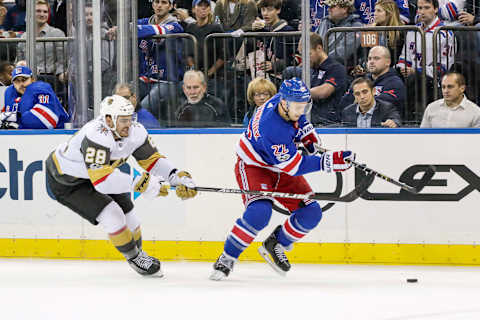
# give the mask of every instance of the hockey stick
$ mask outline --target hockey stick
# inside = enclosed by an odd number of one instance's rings
[[[304,194],[298,194],[288,193],[269,191],[247,190],[226,188],[204,187],[195,187],[195,190],[200,191],[222,193],[238,194],[253,195],[260,195],[262,196],[273,197],[295,199],[301,199],[305,200],[309,199],[316,200],[334,202],[351,202],[355,200],[361,196],[368,188],[371,184],[373,180],[374,176],[369,174],[354,190],[345,195],[340,197],[329,195],[317,193],[308,195]]]
[[[430,164],[425,172],[422,178],[415,187],[410,186],[404,183],[398,181],[366,166],[365,164],[361,164],[357,162],[346,159],[346,163],[351,162],[353,166],[363,171],[368,174],[371,174],[397,186],[409,192],[414,194],[418,194],[428,183],[436,172],[436,168]],[[320,152],[327,152],[328,150],[320,147]]]

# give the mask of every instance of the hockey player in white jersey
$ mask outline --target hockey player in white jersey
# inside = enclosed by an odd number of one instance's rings
[[[176,195],[185,200],[196,196],[195,184],[188,172],[178,170],[165,156],[161,155],[151,141],[145,128],[135,121],[134,107],[129,100],[117,95],[104,98],[101,104],[100,116],[84,125],[70,140],[57,147],[46,160],[46,167],[48,184],[57,201],[66,206],[94,225],[100,224],[107,233],[112,243],[125,257],[132,268],[140,274],[162,276],[160,262],[155,258],[147,255],[142,249],[140,221],[135,213],[130,196],[132,189],[149,198],[168,195],[169,185],[176,186]],[[134,157],[138,163],[145,171],[132,182],[130,175],[121,171],[119,167],[130,156]]]

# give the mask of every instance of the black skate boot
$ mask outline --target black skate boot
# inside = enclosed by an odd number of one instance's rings
[[[285,248],[277,241],[276,234],[281,227],[280,224],[273,232],[262,244],[263,245],[257,249],[261,255],[272,268],[278,273],[283,276],[286,276],[286,272],[290,270],[291,266],[285,254]]]
[[[219,281],[225,279],[233,269],[233,264],[234,266],[235,259],[229,256],[224,253],[221,254],[221,255],[214,264],[213,267],[214,271],[211,274],[209,278],[210,280]]]
[[[127,260],[130,266],[137,272],[142,275],[148,276],[153,275],[160,277],[164,276],[161,269],[160,261],[153,257],[147,255],[144,251],[140,250],[138,255],[131,259]]]

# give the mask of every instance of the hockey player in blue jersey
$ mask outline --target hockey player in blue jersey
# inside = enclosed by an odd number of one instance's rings
[[[4,105],[4,109],[0,116],[1,127],[12,129],[48,129],[63,128],[65,122],[69,121],[69,116],[59,101],[50,84],[40,81],[35,81],[32,71],[27,66],[17,66],[12,72],[12,80],[13,84],[8,87],[5,92]]]
[[[238,158],[235,168],[237,182],[242,190],[258,190],[305,194],[309,194],[313,192],[303,175],[315,171],[333,172],[346,170],[352,166],[349,160],[354,160],[355,154],[350,151],[325,152],[321,155],[317,155],[320,145],[320,140],[313,127],[306,119],[305,114],[311,106],[311,98],[310,91],[300,79],[294,78],[282,83],[278,93],[256,110],[246,130],[242,135],[236,149]],[[275,198],[259,195],[241,195],[246,209],[241,218],[237,219],[225,242],[224,250],[213,266],[214,270],[210,276],[210,280],[221,280],[228,276],[240,254],[249,246],[259,232],[267,226],[271,217],[273,200],[278,201],[293,214],[267,238],[259,249],[261,256],[279,273],[284,275],[291,267],[284,251],[291,249],[293,243],[301,239],[317,226],[322,217],[322,209],[315,200],[306,200]],[[297,148],[297,144],[303,144],[309,155],[302,155]]]

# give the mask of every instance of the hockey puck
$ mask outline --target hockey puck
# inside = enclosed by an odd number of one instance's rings
[[[414,278],[408,278],[407,281],[409,283],[414,283],[418,282],[418,279]]]

